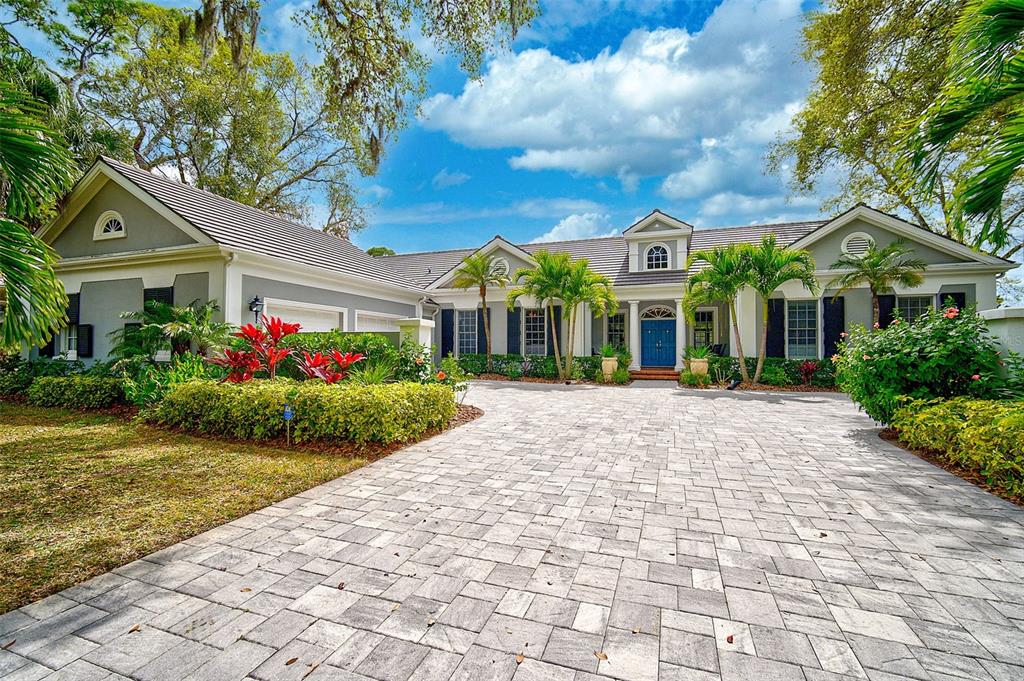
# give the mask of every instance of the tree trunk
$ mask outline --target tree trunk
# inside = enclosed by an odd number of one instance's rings
[[[762,372],[766,355],[766,347],[768,327],[768,316],[769,312],[768,299],[763,297],[762,302],[762,334],[755,374],[753,378],[753,383],[756,384],[759,382]]]
[[[729,301],[730,312],[739,363],[741,378],[744,382],[750,382],[750,378],[746,366],[738,325],[736,309],[735,303],[735,299]]]
[[[486,286],[481,286],[480,289],[482,315],[484,324],[486,359],[486,365],[488,373],[492,372],[492,360],[491,337],[489,327],[489,315],[486,303]]]
[[[553,302],[549,301],[548,305],[549,317],[551,321],[551,326],[550,331],[552,335],[552,343],[558,374],[560,379],[564,380],[565,377],[560,354],[557,329]]]
[[[880,324],[880,307],[878,294],[874,288],[871,288],[873,327]]]
[[[567,344],[565,350],[565,369],[566,379],[571,379],[573,366],[574,356],[575,324],[577,309],[575,307],[570,311],[569,324],[569,328],[567,336]]]

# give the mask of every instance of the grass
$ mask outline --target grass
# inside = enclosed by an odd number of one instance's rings
[[[148,427],[121,415],[74,412],[0,403],[0,556],[0,613],[6,612],[365,465],[368,459],[332,453],[204,439]]]

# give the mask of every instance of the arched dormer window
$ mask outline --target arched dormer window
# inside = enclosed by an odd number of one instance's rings
[[[667,247],[661,244],[653,244],[646,249],[645,256],[645,269],[652,270],[669,269],[669,253]]]
[[[118,238],[126,236],[126,229],[123,217],[117,212],[112,210],[103,212],[98,218],[94,228],[94,240],[98,240]]]

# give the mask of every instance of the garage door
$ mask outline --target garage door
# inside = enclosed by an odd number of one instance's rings
[[[358,313],[356,321],[356,331],[377,331],[381,332],[394,331],[399,331],[399,327],[395,318],[386,317],[371,315],[363,313]]]
[[[297,322],[301,324],[301,331],[306,332],[329,331],[339,329],[339,311],[320,309],[282,303],[267,303],[265,314],[279,317],[288,322]]]

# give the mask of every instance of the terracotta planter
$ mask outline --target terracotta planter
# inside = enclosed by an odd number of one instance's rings
[[[688,360],[690,372],[696,375],[708,375],[708,359],[697,359],[696,358]]]
[[[613,374],[618,367],[618,358],[614,357],[603,357],[601,363],[602,374],[606,380],[611,380]]]

